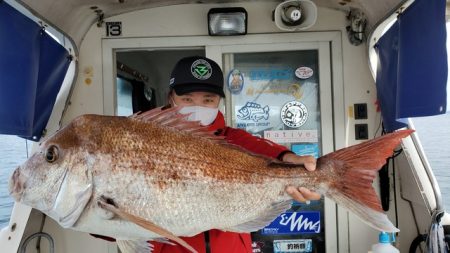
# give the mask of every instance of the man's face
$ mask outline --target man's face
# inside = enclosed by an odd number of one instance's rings
[[[179,96],[173,91],[171,95],[171,96],[173,100],[177,106],[200,106],[213,108],[217,108],[219,105],[220,100],[220,96],[214,93],[208,92],[200,92],[202,91],[194,92],[186,93],[186,94]]]

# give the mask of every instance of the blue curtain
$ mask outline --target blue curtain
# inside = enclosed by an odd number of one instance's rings
[[[377,86],[378,99],[381,107],[383,121],[386,131],[391,132],[406,125],[401,120],[411,117],[429,116],[446,113],[446,92],[448,68],[447,63],[446,40],[445,11],[446,0],[417,0],[399,16],[396,22],[380,39],[376,46],[379,59],[376,82]]]
[[[47,124],[57,96],[70,63],[70,59],[68,51],[51,37],[36,23],[16,10],[5,2],[0,2],[0,134],[18,135],[31,140],[39,140]]]

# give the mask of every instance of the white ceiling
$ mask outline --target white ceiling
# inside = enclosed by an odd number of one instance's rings
[[[128,12],[142,9],[181,4],[198,3],[244,2],[245,1],[196,0],[198,1],[188,0],[23,0],[18,2],[24,5],[32,12],[53,26],[62,31],[73,40],[77,48],[90,27],[97,21],[98,17],[97,11],[101,10],[105,18]],[[345,11],[349,11],[350,8],[357,8],[362,10],[366,15],[368,19],[368,30],[370,31],[373,27],[376,24],[399,6],[404,0],[312,0],[319,6]],[[276,3],[280,1],[272,1]],[[257,3],[257,0],[252,1]]]

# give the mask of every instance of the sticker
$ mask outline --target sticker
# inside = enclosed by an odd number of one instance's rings
[[[271,69],[258,69],[250,70],[250,79],[253,80],[288,80],[292,79],[293,75],[292,73],[292,69],[286,68],[282,68],[278,69],[274,68],[269,68]]]
[[[241,120],[251,120],[255,122],[257,122],[264,119],[264,120],[268,120],[269,118],[269,106],[262,107],[260,104],[253,102],[247,102],[244,106],[239,109],[237,114],[237,118]]]
[[[191,66],[191,72],[194,77],[200,80],[205,80],[209,78],[211,76],[212,72],[212,68],[210,64],[206,60],[202,59],[197,59],[199,60],[194,61]]]
[[[241,93],[242,90],[244,85],[244,79],[243,75],[239,70],[235,69],[234,69],[232,70],[231,70],[228,76],[228,87],[231,93],[236,95]]]
[[[291,151],[300,156],[310,155],[316,157],[314,158],[318,158],[319,156],[319,147],[318,143],[309,143],[305,144],[292,144],[291,149]]]
[[[264,88],[262,88],[256,89],[252,87],[248,87],[246,91],[246,95],[249,96],[253,96],[256,94],[287,94],[291,95],[295,97],[295,99],[299,100],[301,99],[303,95],[303,91],[300,85],[301,84],[296,83],[292,84],[285,84],[281,83],[283,84],[272,84],[270,85],[270,89]]]
[[[121,36],[122,34],[122,22],[120,21],[116,21],[118,22],[105,22],[106,30],[106,36],[110,37],[111,36]]]
[[[253,241],[252,244],[252,252],[255,253],[261,253],[263,252],[263,248],[265,244],[264,242],[258,241]]]
[[[271,131],[264,131],[264,138],[272,141],[276,143],[287,143],[310,142],[318,142],[318,131],[316,130],[275,130]]]
[[[262,229],[262,234],[269,235],[290,234],[313,233],[320,233],[321,226],[320,219],[320,211],[302,211],[300,212],[286,212],[277,217],[274,221],[267,226]]]
[[[310,78],[313,74],[313,70],[311,68],[307,67],[300,67],[295,70],[295,74],[298,78],[302,79],[306,79]]]
[[[313,252],[313,246],[312,239],[298,239],[296,240],[275,240],[273,241],[273,245],[274,253],[308,253]]]
[[[301,126],[306,123],[308,116],[308,112],[306,107],[303,103],[296,101],[291,101],[283,105],[283,106],[281,110],[281,119],[284,124],[289,127],[293,128],[297,128]]]

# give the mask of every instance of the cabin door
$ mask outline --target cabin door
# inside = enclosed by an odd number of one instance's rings
[[[317,158],[330,150],[332,141],[332,122],[330,54],[328,43],[304,43],[296,44],[280,43],[278,44],[231,45],[221,47],[226,90],[226,98],[225,109],[228,123],[234,127],[242,129],[256,136],[267,139],[279,144],[284,145],[298,155],[311,155]],[[289,252],[326,252],[326,233],[327,229],[333,229],[334,225],[328,226],[327,214],[324,199],[317,201],[312,201],[308,204],[293,202],[291,209],[282,214],[269,225],[257,232],[252,233],[253,247],[254,252],[274,253]]]

